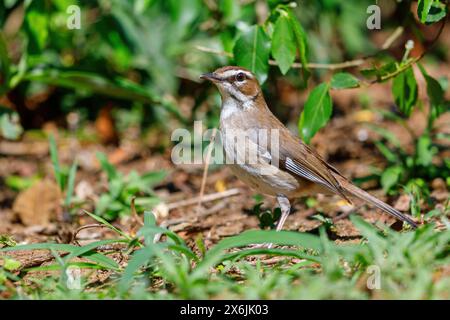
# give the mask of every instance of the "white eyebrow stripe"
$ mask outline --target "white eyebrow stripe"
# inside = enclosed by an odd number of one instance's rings
[[[228,70],[221,74],[221,77],[226,78],[233,76],[235,76],[240,73],[244,73],[248,78],[253,79],[253,75],[250,73],[246,71],[238,69],[231,69],[233,70]]]

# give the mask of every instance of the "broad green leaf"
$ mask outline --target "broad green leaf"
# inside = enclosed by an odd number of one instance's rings
[[[331,87],[334,89],[340,89],[355,88],[359,86],[359,81],[357,78],[350,74],[345,72],[340,72],[342,73],[338,73],[334,74],[331,80]]]
[[[327,123],[330,118],[332,111],[332,101],[329,92],[329,83],[322,83],[313,89],[309,95],[300,118],[299,125],[299,129],[300,135],[305,142],[309,143],[312,138],[316,133],[320,129]]]
[[[234,46],[233,51],[236,63],[238,65],[246,68],[253,72],[262,84],[267,79],[267,75],[269,68],[270,40],[263,30],[260,26],[255,25],[245,32],[239,37]]]
[[[381,79],[382,77],[394,72],[397,70],[396,62],[395,61],[391,61],[386,63],[380,67],[375,67],[375,66],[371,68],[365,69],[360,70],[360,72],[363,76],[367,77],[371,77],[375,76],[377,79]]]
[[[419,18],[422,23],[425,23],[427,19],[429,12],[434,1],[435,0],[418,0],[417,13]]]
[[[50,19],[47,13],[47,5],[45,1],[32,1],[27,3],[25,15],[25,30],[30,34],[29,41],[29,51],[32,53],[38,53],[43,50],[46,44],[48,38],[49,32],[48,33]]]
[[[410,116],[412,109],[417,101],[418,93],[418,89],[416,80],[413,71],[412,67],[410,67],[399,74],[394,78],[392,88],[392,92],[394,96],[395,102],[399,108],[405,116]]]
[[[447,5],[439,1],[435,0],[433,3],[426,20],[426,24],[431,24],[437,22],[446,17],[446,16],[448,12]]]
[[[381,184],[385,193],[386,193],[399,182],[403,170],[401,167],[397,166],[393,166],[388,168],[383,172],[383,173],[381,177]]]
[[[292,10],[288,10],[289,19],[291,26],[295,36],[295,38],[299,52],[300,59],[302,66],[302,71],[305,88],[310,74],[308,63],[308,47],[307,36],[302,26],[293,13]]]
[[[439,117],[446,109],[446,103],[444,95],[444,91],[440,83],[435,79],[428,75],[428,74],[424,68],[420,63],[419,67],[426,81],[427,87],[427,93],[430,103],[431,110],[432,114],[432,119]]]
[[[418,6],[417,11],[421,22],[425,24],[431,24],[439,21],[444,18],[447,14],[447,6],[443,3],[438,0],[418,0]]]
[[[278,64],[279,67],[282,74],[286,74],[292,65],[295,59],[296,53],[296,44],[294,35],[290,24],[289,19],[285,14],[281,14],[277,20],[275,24],[274,31],[272,37],[272,55]]]

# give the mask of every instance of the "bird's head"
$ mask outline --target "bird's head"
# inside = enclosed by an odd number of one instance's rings
[[[253,73],[248,70],[241,67],[233,66],[227,66],[218,69],[211,73],[203,74],[201,78],[213,82],[218,88],[221,94],[223,100],[232,99],[241,104],[248,104],[257,99],[261,95],[261,90],[258,81]]]

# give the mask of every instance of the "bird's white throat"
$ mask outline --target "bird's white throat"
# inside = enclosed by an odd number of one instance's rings
[[[254,105],[255,101],[254,101],[250,98],[246,100],[243,102],[237,101],[234,99],[230,97],[229,97],[225,99],[224,100],[222,104],[222,108],[220,117],[221,121],[225,120],[231,116],[236,114],[237,113],[242,112],[254,107]]]

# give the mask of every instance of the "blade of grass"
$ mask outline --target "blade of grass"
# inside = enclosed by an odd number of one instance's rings
[[[300,259],[304,259],[312,262],[321,263],[321,258],[316,256],[309,255],[299,251],[292,250],[276,249],[257,248],[253,249],[244,250],[227,254],[224,255],[222,260],[238,260],[243,258],[247,256],[260,255],[288,256],[295,257]]]
[[[107,240],[102,240],[93,242],[88,244],[81,247],[77,247],[77,249],[72,251],[71,253],[64,258],[64,262],[67,263],[72,259],[76,257],[83,256],[83,255],[100,246],[115,243],[123,242],[127,243],[129,242],[128,238],[127,240],[123,239],[105,239]]]
[[[109,268],[95,263],[85,262],[71,262],[66,265],[69,267],[77,267],[81,269],[92,269],[105,270],[109,270]],[[50,265],[34,267],[24,269],[22,270],[26,272],[47,271],[54,271],[61,270],[61,265],[59,264],[50,264]]]
[[[62,173],[60,167],[58,153],[57,145],[54,137],[52,133],[49,136],[49,145],[51,161],[53,166],[56,181],[61,191],[65,190],[64,189],[63,178]]]
[[[85,210],[83,210],[83,211],[95,220],[102,224],[106,226],[110,229],[114,231],[125,238],[129,241],[133,240],[132,239],[132,237],[131,237],[119,229],[115,227],[110,223],[103,218],[99,216],[89,212]]]
[[[271,243],[280,245],[301,246],[301,247],[311,249],[318,252],[322,252],[322,246],[319,238],[313,235],[304,233],[285,231],[279,231],[279,232],[272,230],[268,231],[260,230],[249,230],[237,236],[227,238],[221,241],[206,253],[205,257],[198,265],[194,272],[195,276],[201,276],[202,273],[207,272],[208,269],[223,260],[223,258],[227,256],[225,250],[236,247],[240,247],[253,244],[262,243]]]
[[[69,173],[67,187],[65,203],[65,207],[68,208],[70,205],[72,200],[72,196],[74,191],[75,180],[77,169],[77,161],[75,160],[72,165]]]
[[[72,252],[79,248],[78,246],[68,244],[50,243],[35,243],[33,244],[21,245],[17,245],[13,247],[2,248],[1,247],[0,252],[13,251],[34,250],[54,250],[68,252]]]

